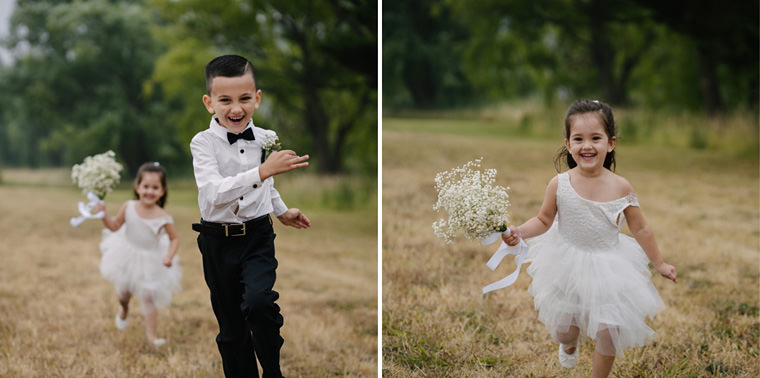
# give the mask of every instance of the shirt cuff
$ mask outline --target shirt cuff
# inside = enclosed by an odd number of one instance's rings
[[[274,215],[279,217],[280,216],[285,213],[288,209],[284,202],[279,198],[274,198],[272,201],[273,211]]]
[[[251,184],[254,188],[258,188],[262,187],[262,182],[259,171],[259,167],[257,166],[249,171],[251,174],[251,178],[253,182]]]

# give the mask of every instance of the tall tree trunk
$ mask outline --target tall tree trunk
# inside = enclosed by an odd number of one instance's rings
[[[402,77],[406,87],[409,91],[415,107],[421,108],[427,107],[435,103],[438,83],[441,78],[435,78],[436,69],[432,60],[425,48],[419,40],[414,43],[408,43],[408,52],[404,58],[406,61],[403,66]]]
[[[301,58],[302,70],[299,83],[303,96],[304,105],[302,116],[307,130],[311,137],[315,158],[311,163],[316,163],[318,170],[322,173],[338,173],[342,171],[341,158],[335,158],[331,151],[328,135],[330,121],[319,94],[319,73],[314,67],[314,63],[312,59],[312,48],[305,31],[312,29],[307,26],[300,26],[290,18],[285,18],[284,21],[288,29],[287,33],[300,48],[302,54]]]
[[[608,18],[608,12],[604,3],[600,1],[592,1],[588,10],[590,15],[589,19],[590,23],[591,38],[589,47],[591,55],[592,61],[596,65],[600,85],[604,94],[604,101],[612,104],[623,105],[627,103],[627,98],[625,90],[625,83],[615,79],[615,71],[614,66],[615,50],[608,38],[608,32],[606,24]]]
[[[305,105],[304,120],[312,138],[317,166],[320,172],[325,173],[335,173],[339,172],[341,168],[333,158],[333,154],[330,153],[329,143],[327,138],[328,128],[328,121],[323,108],[319,102],[318,96],[314,87],[306,87],[304,98],[311,103]]]
[[[716,71],[716,65],[714,59],[706,49],[697,45],[696,54],[699,69],[701,94],[702,94],[703,105],[708,115],[712,116],[724,111],[724,105],[720,96]]]
[[[301,44],[303,71],[303,77],[301,83],[303,90],[305,103],[304,114],[304,120],[311,135],[316,154],[317,166],[320,172],[325,173],[337,173],[341,171],[340,159],[335,159],[330,150],[329,140],[328,136],[329,130],[329,119],[321,100],[318,85],[315,81],[318,76],[313,67],[311,59],[311,50],[309,44],[305,42]]]
[[[307,49],[303,50],[304,77],[302,81],[302,86],[305,100],[304,119],[312,139],[319,171],[323,173],[338,173],[341,169],[340,164],[334,159],[329,147],[328,132],[329,120],[321,101],[316,84],[313,81],[312,63],[308,60],[310,55]]]

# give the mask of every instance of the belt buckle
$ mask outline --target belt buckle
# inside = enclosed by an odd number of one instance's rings
[[[224,224],[225,236],[225,237],[229,237],[244,236],[246,235],[246,225],[247,224],[244,223],[240,224]],[[230,226],[236,226],[238,225],[242,225],[242,231],[239,233],[230,233]]]

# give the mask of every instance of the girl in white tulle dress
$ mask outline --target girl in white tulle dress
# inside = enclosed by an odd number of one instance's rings
[[[651,280],[649,261],[661,275],[676,282],[675,267],[664,262],[653,235],[642,214],[633,188],[627,180],[613,172],[615,166],[614,149],[616,142],[614,119],[610,107],[597,101],[579,100],[572,104],[566,113],[564,147],[555,160],[559,169],[564,159],[570,169],[552,178],[547,187],[543,203],[537,216],[517,227],[511,227],[511,234],[501,236],[507,245],[516,246],[521,238],[529,238],[530,250],[526,261],[531,263],[527,270],[533,279],[528,291],[533,295],[539,319],[559,345],[559,363],[568,369],[577,363],[577,342],[587,336],[596,341],[591,377],[607,377],[611,370],[616,356],[622,356],[624,349],[646,345],[656,334],[645,322],[646,317],[652,317],[665,306]],[[634,239],[619,232],[626,220]]]
[[[121,305],[116,315],[115,324],[120,331],[128,326],[129,301],[134,294],[140,299],[148,341],[156,346],[163,345],[167,341],[156,336],[158,309],[170,305],[172,294],[180,290],[181,270],[179,266],[177,253],[179,240],[172,218],[163,208],[167,198],[166,173],[165,169],[157,163],[146,163],[139,168],[136,177],[134,189],[136,200],[131,200],[124,203],[115,217],[104,216],[103,221],[105,227],[100,247],[102,254],[100,269],[102,276],[114,285]],[[105,204],[100,204],[96,211],[105,210]]]

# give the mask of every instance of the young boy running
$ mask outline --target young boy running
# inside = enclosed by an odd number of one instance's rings
[[[273,288],[275,282],[277,263],[274,246],[275,235],[269,213],[273,213],[283,224],[297,228],[308,228],[311,222],[298,208],[287,208],[274,186],[273,176],[308,166],[309,155],[300,156],[289,150],[274,152],[266,159],[262,143],[266,131],[253,125],[252,116],[260,104],[262,93],[257,87],[252,64],[245,58],[235,55],[223,55],[206,64],[206,93],[203,97],[203,104],[212,116],[209,128],[196,134],[190,143],[202,222],[193,224],[193,229],[199,232],[198,245],[203,257],[204,276],[209,289],[213,309],[219,325],[219,333],[216,339],[221,356],[225,377],[259,377],[256,358],[262,366],[264,378],[282,376],[279,363],[283,340],[280,334],[283,319],[276,301],[280,295]]]

